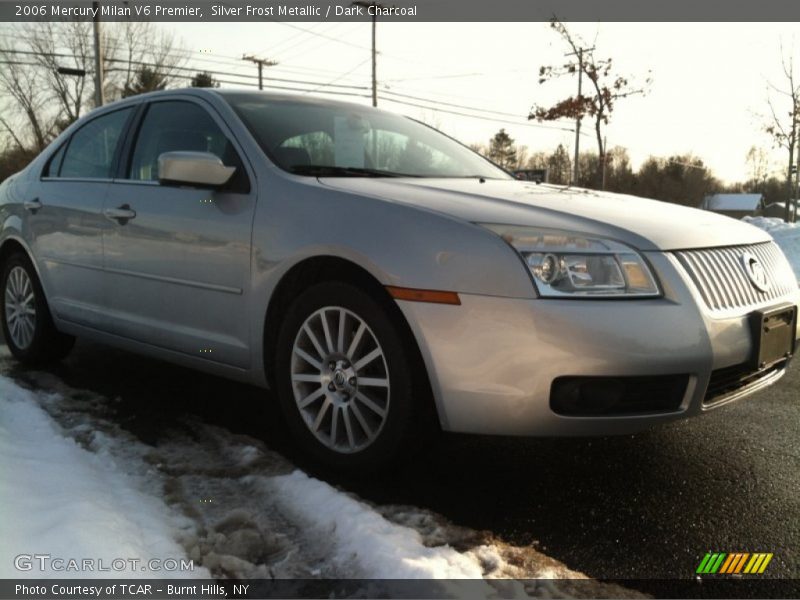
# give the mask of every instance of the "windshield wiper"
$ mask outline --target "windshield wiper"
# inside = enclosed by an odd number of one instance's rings
[[[289,171],[296,174],[323,177],[419,177],[416,175],[412,175],[376,169],[357,167],[344,167],[329,165],[315,165],[294,165],[289,167]]]

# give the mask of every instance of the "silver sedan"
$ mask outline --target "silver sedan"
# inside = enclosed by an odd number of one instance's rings
[[[519,181],[459,143],[416,121],[372,108],[310,98],[235,91],[183,89],[135,97],[97,109],[71,126],[25,169],[0,185],[1,324],[11,353],[26,364],[63,358],[77,335],[275,390],[288,426],[302,448],[324,465],[351,470],[372,469],[419,446],[423,438],[437,430],[512,435],[587,435],[631,432],[713,409],[771,384],[782,376],[796,347],[799,292],[786,258],[765,232],[726,217],[645,199]]]

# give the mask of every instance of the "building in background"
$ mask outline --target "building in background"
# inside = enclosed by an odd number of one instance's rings
[[[762,194],[734,193],[718,194],[706,196],[701,203],[699,208],[726,215],[735,218],[740,219],[745,216],[752,216],[763,209],[764,200]]]

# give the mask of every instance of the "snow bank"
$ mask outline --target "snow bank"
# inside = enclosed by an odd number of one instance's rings
[[[743,220],[770,233],[782,250],[791,264],[797,278],[800,280],[800,226],[796,223],[787,223],[778,218],[762,217],[744,217]]]
[[[120,427],[108,405],[115,402],[91,391],[71,389],[53,375],[27,371],[23,379],[38,389],[32,393],[0,375],[0,540],[0,577],[25,576],[13,570],[14,555],[39,553],[64,558],[101,558],[107,563],[116,558],[187,558],[194,560],[196,578],[269,578],[305,581],[322,578],[364,580],[362,597],[385,596],[382,580],[437,580],[447,596],[460,597],[479,588],[481,597],[566,597],[589,594],[595,597],[639,597],[637,593],[592,581],[530,547],[511,546],[485,533],[457,527],[434,513],[415,507],[375,506],[302,472],[259,440],[187,418],[180,418],[177,429],[163,427],[156,446],[147,445]],[[179,576],[183,573],[127,572],[100,576]],[[572,589],[579,578],[585,587]],[[49,572],[45,575],[79,575]]]
[[[0,540],[0,578],[53,576],[66,577],[209,577],[208,571],[196,566],[194,571],[143,571],[145,563],[153,559],[186,559],[185,550],[172,539],[175,523],[168,507],[159,499],[142,491],[138,482],[118,469],[111,456],[87,451],[71,439],[65,438],[59,428],[39,406],[35,395],[0,375],[0,471],[2,478],[0,489]],[[13,559],[20,554],[51,556],[43,573],[35,561],[31,570],[17,571]],[[54,559],[94,559],[95,573],[83,573],[68,569],[68,563],[55,563]],[[142,562],[132,568],[130,563],[112,563],[117,560],[138,559]],[[97,572],[101,562],[110,571]],[[163,565],[172,569],[172,562]]]
[[[367,505],[338,491],[326,483],[311,478],[298,470],[288,475],[275,477],[264,483],[273,488],[281,504],[294,513],[295,518],[306,522],[308,526],[321,532],[328,532],[328,539],[333,540],[334,552],[331,558],[342,563],[348,563],[364,577],[383,579],[445,578],[452,579],[464,578],[481,579],[484,574],[480,564],[474,557],[459,553],[450,546],[425,547],[420,534],[412,529],[391,523]]]

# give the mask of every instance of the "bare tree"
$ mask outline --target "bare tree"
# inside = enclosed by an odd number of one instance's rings
[[[746,155],[746,162],[749,172],[749,179],[746,186],[750,191],[763,192],[763,187],[769,176],[770,166],[769,158],[766,151],[762,148],[751,146]]]
[[[107,34],[104,41],[105,47],[104,51],[106,80],[105,88],[106,97],[117,99],[124,96],[127,90],[134,89],[144,69],[158,74],[167,88],[176,81],[184,78],[180,75],[188,61],[183,46],[171,31],[161,29],[151,22],[133,22],[127,21],[118,24]]]
[[[0,45],[0,57],[9,65],[0,74],[0,95],[5,105],[0,123],[17,146],[24,147],[32,142],[34,148],[42,150],[51,138],[81,116],[86,103],[86,77],[73,74],[91,70],[92,51],[89,39],[91,28],[89,24],[77,22],[57,23],[39,22],[21,25],[19,35],[8,38],[13,42]],[[72,74],[63,69],[71,69]]]
[[[794,70],[794,61],[791,51],[787,57],[781,46],[783,76],[785,77],[784,86],[780,87],[770,83],[768,88],[772,91],[768,96],[767,101],[770,113],[769,121],[765,128],[772,138],[775,145],[786,150],[788,159],[786,173],[786,185],[789,199],[793,198],[793,168],[797,168],[795,160],[800,132],[800,80]],[[787,201],[784,218],[787,222],[791,220],[792,214],[791,201]],[[776,101],[771,94],[776,94],[781,101],[781,108],[776,107]]]
[[[56,129],[54,133],[58,133],[80,117],[86,105],[87,77],[67,74],[63,71],[64,67],[89,74],[93,68],[93,46],[91,40],[91,24],[79,22],[56,23],[42,22],[23,26],[32,59],[39,67],[37,75],[43,79],[43,84],[50,92],[51,98],[55,101],[60,114],[55,123]]]
[[[552,121],[565,118],[574,119],[581,119],[588,116],[593,119],[599,159],[596,176],[598,186],[602,185],[601,181],[606,155],[605,139],[603,133],[603,126],[607,125],[618,101],[633,95],[644,94],[649,86],[650,80],[649,76],[643,85],[635,86],[629,82],[628,78],[614,73],[612,59],[596,59],[593,51],[584,50],[584,41],[572,34],[563,23],[554,19],[550,25],[568,46],[575,58],[559,66],[541,66],[539,72],[539,83],[543,84],[550,80],[580,73],[589,80],[589,92],[567,97],[548,107],[534,106],[528,118],[543,121]]]
[[[52,123],[45,119],[46,109],[50,99],[48,91],[42,87],[34,69],[30,67],[35,63],[22,61],[18,55],[9,54],[6,47],[0,47],[0,58],[6,63],[0,71],[0,97],[4,106],[0,113],[0,122],[6,135],[11,138],[16,146],[22,150],[29,148],[31,143],[38,151],[46,146],[51,136]]]
[[[4,64],[0,72],[0,134],[24,155],[42,150],[52,139],[93,106],[91,78],[94,70],[94,55],[91,23],[73,22],[37,22],[19,25],[14,35],[7,36],[0,44],[0,59]],[[151,23],[124,23],[106,25],[103,40],[106,77],[105,84],[106,98],[116,99],[133,86],[139,73],[145,68],[157,73],[166,87],[179,73],[187,59],[184,51],[172,33],[160,29]]]
[[[478,142],[473,142],[468,145],[469,148],[475,152],[485,157],[488,157],[488,148],[486,144]]]

